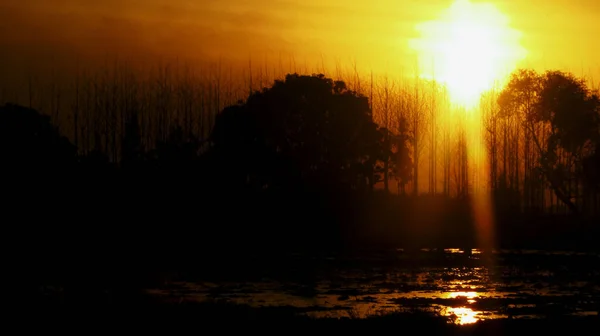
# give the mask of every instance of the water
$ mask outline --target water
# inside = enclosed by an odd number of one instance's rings
[[[600,254],[592,253],[500,250],[487,253],[477,250],[467,251],[459,249],[425,249],[408,252],[400,249],[392,251],[364,254],[360,258],[333,254],[318,257],[296,254],[268,262],[257,259],[247,259],[239,264],[246,267],[239,272],[248,275],[243,278],[218,277],[219,273],[214,271],[193,280],[171,282],[149,292],[170,300],[185,301],[221,301],[261,307],[270,306],[293,307],[300,313],[315,317],[359,318],[396,312],[423,310],[450,317],[456,324],[468,324],[483,319],[508,318],[537,318],[564,315],[597,315],[600,310]]]

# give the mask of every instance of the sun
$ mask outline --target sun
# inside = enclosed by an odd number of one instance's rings
[[[472,107],[478,103],[482,93],[490,89],[496,85],[500,85],[525,57],[527,53],[520,43],[522,33],[510,27],[508,17],[499,11],[494,5],[486,3],[472,3],[468,0],[457,0],[435,20],[421,23],[415,27],[420,36],[410,41],[410,47],[417,52],[419,63],[419,72],[422,77],[431,78],[446,85],[453,103],[468,107]]]

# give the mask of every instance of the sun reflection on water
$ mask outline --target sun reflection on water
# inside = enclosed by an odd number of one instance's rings
[[[446,294],[447,298],[455,299],[460,298],[466,298],[468,303],[472,304],[476,302],[475,298],[479,297],[479,296],[477,292],[450,292]]]
[[[442,315],[452,318],[453,323],[461,325],[470,324],[477,322],[479,320],[478,316],[482,312],[475,311],[467,307],[462,306],[460,307],[445,307],[442,311]],[[473,304],[477,301],[475,299],[479,297],[479,293],[472,291],[457,291],[455,292],[449,292],[445,293],[444,297],[450,299],[457,299],[462,298],[466,299],[468,304]]]
[[[454,323],[461,325],[471,324],[476,322],[480,319],[478,318],[479,312],[474,312],[471,308],[461,307],[456,308],[450,307],[445,310],[447,316],[452,316]]]
[[[314,282],[291,281],[267,278],[242,284],[237,282],[225,283],[215,283],[206,281],[192,282],[170,282],[168,286],[154,290],[152,295],[161,296],[165,301],[179,304],[184,301],[222,301],[233,304],[247,305],[258,308],[265,307],[294,307],[314,318],[365,318],[382,315],[421,312],[444,318],[449,322],[459,325],[472,324],[478,321],[511,318],[527,318],[545,316],[545,307],[539,299],[552,296],[559,300],[559,295],[572,295],[574,290],[581,292],[582,304],[577,303],[575,314],[580,315],[593,314],[597,315],[597,311],[590,311],[590,304],[586,303],[589,297],[597,297],[600,287],[596,286],[593,278],[575,278],[563,289],[557,289],[561,283],[549,281],[558,270],[554,268],[541,268],[532,273],[529,269],[497,267],[486,266],[486,260],[494,253],[522,259],[534,257],[558,258],[545,252],[455,248],[449,249],[425,248],[417,256],[424,266],[415,269],[412,264],[365,270],[352,268],[336,270],[332,276],[327,273]],[[439,266],[427,264],[430,257],[434,262],[441,257],[453,262]],[[463,260],[468,260],[468,264],[461,264]],[[587,254],[579,257],[591,258]]]
[[[447,295],[450,298],[455,298],[464,297],[468,299],[472,299],[478,297],[478,293],[476,292],[463,292],[460,291],[456,292],[448,292]]]

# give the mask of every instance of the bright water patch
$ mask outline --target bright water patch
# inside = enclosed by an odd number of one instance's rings
[[[294,255],[278,260],[276,270],[271,266],[263,276],[255,276],[250,279],[237,278],[215,281],[210,278],[171,282],[167,286],[150,290],[152,294],[171,300],[186,301],[202,301],[215,300],[261,307],[270,306],[290,306],[298,308],[305,314],[316,317],[345,317],[360,318],[388,313],[421,310],[430,311],[448,317],[457,324],[468,324],[484,319],[507,318],[531,318],[564,315],[597,315],[600,303],[600,258],[598,254],[576,252],[514,251],[502,250],[490,252],[450,248],[446,249],[424,249],[413,251],[396,250],[352,257],[339,255],[313,256]],[[255,273],[260,274],[260,264],[257,262]]]

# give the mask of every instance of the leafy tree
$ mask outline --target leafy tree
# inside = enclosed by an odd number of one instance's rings
[[[600,103],[599,97],[591,92],[584,80],[576,78],[571,74],[558,71],[549,71],[542,75],[530,70],[521,70],[512,75],[510,82],[498,98],[503,115],[517,115],[523,126],[532,138],[539,155],[539,169],[558,198],[573,212],[579,211],[573,199],[580,196],[575,192],[582,176],[582,161],[592,162],[590,158],[594,153],[598,136],[598,114]]]
[[[260,188],[275,188],[301,184],[344,186],[354,189],[372,187],[376,180],[375,163],[380,157],[382,135],[374,121],[367,98],[347,88],[344,82],[331,80],[323,75],[303,76],[291,73],[282,81],[276,81],[272,87],[252,94],[246,102],[225,108],[217,117],[215,127],[211,136],[214,152],[229,165],[230,179]]]

